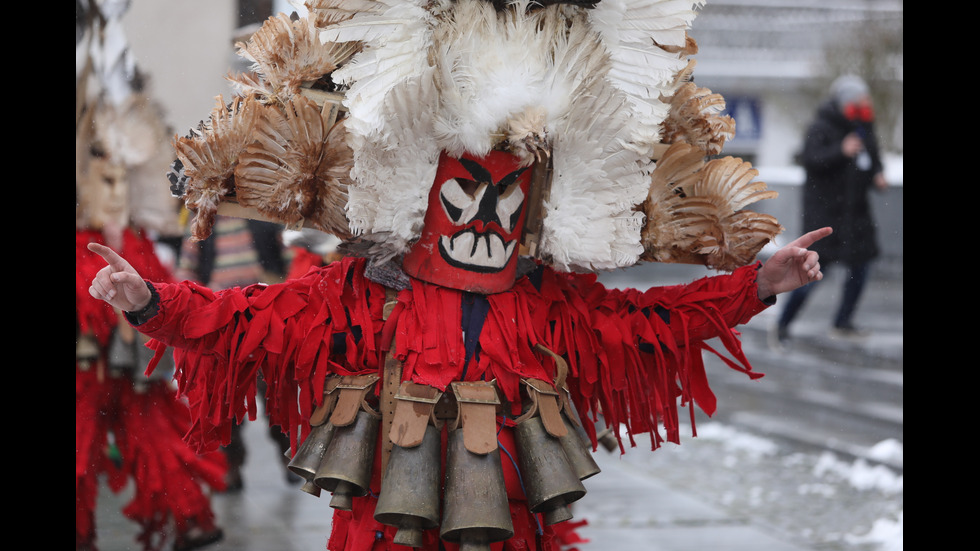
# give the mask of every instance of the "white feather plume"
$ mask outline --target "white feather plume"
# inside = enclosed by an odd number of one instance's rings
[[[597,80],[590,86],[584,86],[563,127],[558,129],[553,153],[554,171],[550,200],[546,202],[543,234],[541,248],[548,261],[560,269],[576,271],[606,270],[634,264],[643,250],[639,232],[643,219],[642,213],[635,212],[635,206],[645,198],[649,184],[647,176],[651,160],[627,146],[628,128],[624,121],[628,118],[627,100],[623,94],[602,80]]]
[[[351,135],[350,142],[354,152],[354,166],[351,172],[353,182],[349,189],[348,217],[353,232],[370,238],[374,235],[382,236],[385,246],[395,254],[402,252],[420,235],[430,186],[434,179],[440,148],[433,137],[429,124],[432,115],[422,107],[433,95],[430,78],[416,78],[393,89],[383,101],[382,110],[392,123],[367,136]]]
[[[320,32],[320,40],[325,43],[361,42],[364,50],[354,56],[350,62],[333,73],[332,77],[335,82],[349,86],[345,102],[351,120],[347,130],[365,137],[387,124],[381,105],[386,95],[395,87],[426,72],[428,68],[427,54],[431,41],[433,13],[425,8],[426,3],[420,0],[381,0],[370,2],[355,0],[355,6],[344,6],[349,10],[364,4],[364,10],[355,12],[351,18],[329,26]]]
[[[627,94],[636,117],[633,136],[636,146],[649,153],[660,140],[660,125],[670,112],[668,102],[676,85],[675,76],[687,66],[686,56],[680,51],[686,40],[686,32],[704,1],[697,0],[603,0],[587,13],[592,26],[600,35],[611,56],[610,80]]]
[[[393,255],[403,251],[420,233],[427,201],[428,190],[433,180],[439,151],[432,137],[432,110],[437,104],[431,68],[427,60],[435,14],[420,0],[382,0],[374,2],[355,0],[337,4],[337,10],[349,10],[350,17],[323,29],[319,35],[323,42],[360,42],[363,48],[349,62],[332,74],[333,81],[348,86],[344,102],[347,112],[348,140],[354,152],[347,215],[353,232],[380,243]]]

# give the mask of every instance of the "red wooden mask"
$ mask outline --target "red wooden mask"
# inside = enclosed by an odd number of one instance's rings
[[[457,159],[442,153],[430,193],[422,234],[403,259],[403,271],[415,278],[451,288],[487,294],[505,291],[514,284],[520,243],[525,219],[531,172],[530,167],[521,167],[518,158],[508,153],[493,151],[481,158],[466,155]]]

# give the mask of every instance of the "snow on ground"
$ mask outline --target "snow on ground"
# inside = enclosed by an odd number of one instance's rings
[[[676,487],[692,491],[717,505],[736,512],[791,539],[815,548],[839,551],[901,551],[903,547],[903,475],[883,466],[859,459],[852,461],[828,452],[818,453],[788,449],[774,441],[716,422],[698,422],[696,438],[683,437],[681,446],[668,444],[650,455],[648,443],[638,440],[636,449],[628,450],[623,459]],[[872,452],[879,458],[902,456],[902,443],[890,440],[879,443]],[[682,435],[692,432],[682,429]]]

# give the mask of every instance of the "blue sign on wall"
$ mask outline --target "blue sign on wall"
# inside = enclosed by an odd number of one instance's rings
[[[758,98],[747,96],[725,96],[726,104],[726,114],[732,117],[736,124],[736,132],[733,142],[754,142],[759,140],[762,132],[761,111]]]

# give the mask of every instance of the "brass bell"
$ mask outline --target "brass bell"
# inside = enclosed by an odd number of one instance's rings
[[[591,440],[584,426],[580,416],[574,404],[569,398],[564,401],[564,407],[562,411],[563,420],[570,431],[575,431],[581,441],[586,447],[591,448],[592,444]]]
[[[304,480],[304,484],[299,488],[304,492],[314,496],[319,497],[321,493],[321,488],[314,483],[313,479]]]
[[[428,424],[421,444],[414,447],[393,446],[383,478],[374,517],[378,522],[399,528],[393,540],[396,544],[420,548],[423,544],[422,530],[437,527],[439,520],[439,499],[441,466],[440,455],[440,429]]]
[[[499,448],[485,455],[475,454],[465,448],[462,428],[451,431],[448,436],[443,515],[440,535],[444,540],[458,543],[461,551],[488,551],[491,543],[509,539],[514,533],[505,486]]]
[[[569,429],[567,434],[559,438],[569,464],[579,480],[584,480],[599,473],[601,470],[593,458],[587,435],[581,425],[574,423],[566,417],[563,411],[562,416],[564,422]]]
[[[586,491],[580,480],[570,465],[559,439],[547,433],[540,417],[534,416],[517,423],[515,430],[515,436],[518,454],[518,462],[530,510],[535,513],[543,513],[546,524],[555,524],[572,518],[568,505],[584,496]]]
[[[315,476],[335,431],[335,427],[331,423],[327,422],[317,426],[313,426],[311,432],[299,447],[297,452],[288,463],[287,467],[289,471],[303,478],[305,482],[301,489],[312,495],[319,496],[321,488],[313,482]]]
[[[360,497],[366,495],[369,489],[379,426],[378,417],[362,410],[357,413],[353,423],[347,426],[336,428],[314,477],[315,485],[334,494],[329,505],[335,509],[352,510],[352,497]]]

